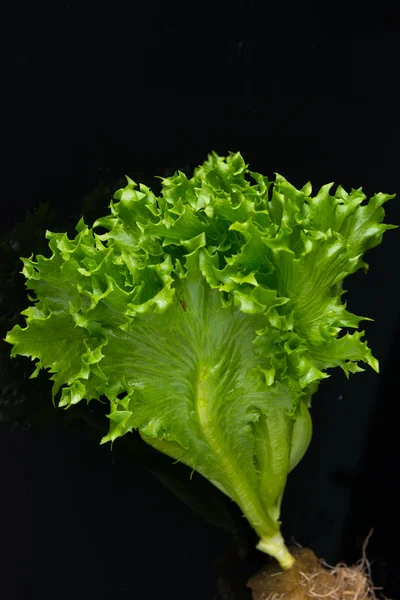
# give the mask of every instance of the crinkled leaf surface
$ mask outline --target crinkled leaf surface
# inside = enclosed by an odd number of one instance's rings
[[[262,538],[279,531],[279,509],[287,475],[303,456],[311,438],[310,399],[329,368],[339,366],[347,373],[360,371],[359,361],[379,369],[360,331],[344,334],[343,329],[357,329],[361,318],[350,313],[341,299],[344,277],[365,266],[363,252],[381,242],[383,231],[394,227],[383,223],[383,204],[394,196],[377,193],[368,202],[360,188],[349,193],[339,186],[332,195],[330,183],[313,196],[309,182],[299,191],[278,174],[273,184],[268,178],[248,170],[239,152],[224,158],[212,153],[190,180],[181,172],[162,180],[162,193],[157,199],[148,187],[128,179],[127,186],[116,193],[108,216],[98,220],[90,230],[81,219],[74,240],[61,233],[47,233],[52,256],[23,259],[27,287],[35,293],[33,305],[25,311],[27,328],[15,326],[5,339],[13,345],[12,353],[37,359],[35,376],[40,368],[48,368],[54,381],[54,397],[60,392],[59,406],[67,407],[84,399],[88,401],[106,396],[110,402],[110,430],[103,442],[114,440],[135,428],[153,446],[199,471],[241,506],[242,511]],[[97,234],[98,227],[106,228],[106,233]]]

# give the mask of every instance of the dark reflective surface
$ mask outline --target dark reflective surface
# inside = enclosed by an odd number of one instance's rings
[[[315,189],[329,181],[364,190],[369,196],[378,191],[400,194],[399,165],[400,112],[394,91],[399,86],[400,30],[399,10],[393,3],[361,3],[353,16],[344,2],[337,3],[328,18],[314,6],[269,6],[256,1],[198,5],[193,14],[172,5],[152,2],[122,10],[109,6],[86,12],[76,5],[18,5],[7,27],[15,54],[6,65],[2,134],[3,143],[0,257],[0,339],[20,319],[20,311],[28,306],[18,257],[47,252],[44,230],[73,232],[82,213],[88,225],[108,211],[109,199],[126,174],[158,191],[156,175],[167,176],[178,168],[190,174],[213,148],[221,154],[239,150],[253,170],[271,175],[278,171],[299,188],[310,179]],[[31,380],[32,363],[24,357],[9,360],[9,346],[0,340],[0,395],[1,517],[0,596],[6,600],[31,598],[123,598],[231,600],[250,598],[245,583],[266,559],[254,549],[255,538],[235,506],[204,479],[150,449],[134,434],[116,442],[113,449],[98,445],[107,425],[107,404],[59,411],[51,405],[51,385],[45,372]],[[289,478],[282,514],[284,533],[331,562],[358,560],[366,534],[375,527],[369,550],[376,585],[385,585],[387,597],[400,597],[396,477],[399,465],[398,394],[399,231],[387,232],[381,246],[366,256],[371,272],[355,274],[345,285],[349,310],[376,320],[363,323],[371,348],[381,364],[381,375],[367,371],[347,379],[339,372],[323,382],[313,404],[314,437],[307,455]],[[387,203],[387,222],[400,224],[399,199]]]

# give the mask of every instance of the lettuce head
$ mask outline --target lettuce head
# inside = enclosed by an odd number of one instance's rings
[[[157,198],[148,187],[128,179],[126,187],[116,192],[108,214],[89,227],[80,219],[74,240],[63,233],[46,232],[51,255],[21,259],[27,288],[34,294],[25,312],[26,327],[15,326],[7,335],[14,356],[23,355],[35,360],[34,378],[43,367],[52,375],[54,401],[66,408],[81,401],[108,400],[110,430],[101,443],[111,442],[135,429],[149,445],[196,470],[237,503],[260,538],[258,548],[274,556],[285,569],[294,563],[280,532],[280,507],[288,474],[302,458],[311,440],[312,426],[309,410],[312,396],[331,368],[340,367],[347,375],[364,370],[359,363],[378,369],[378,364],[357,328],[362,318],[349,312],[342,300],[344,278],[367,265],[362,259],[365,251],[381,243],[383,232],[394,227],[383,223],[385,202],[395,196],[379,193],[367,200],[361,188],[347,193],[340,185],[330,194],[333,184],[324,185],[313,197],[311,183],[298,190],[278,173],[273,180],[249,170],[239,152],[222,157],[213,152],[189,179],[182,171],[162,180],[162,191]]]

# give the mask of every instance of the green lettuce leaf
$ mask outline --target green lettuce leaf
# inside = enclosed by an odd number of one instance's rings
[[[213,152],[190,180],[181,172],[162,180],[162,194],[157,198],[149,188],[128,178],[126,187],[115,193],[108,216],[97,220],[90,229],[81,218],[73,241],[66,234],[46,232],[52,256],[23,259],[26,286],[36,294],[25,312],[26,327],[14,326],[5,339],[13,345],[12,356],[25,355],[36,361],[35,377],[41,368],[48,369],[54,382],[53,399],[61,408],[106,396],[110,404],[110,430],[101,442],[111,442],[136,428],[150,445],[201,473],[239,505],[260,538],[258,547],[276,557],[284,569],[294,563],[280,535],[280,507],[287,476],[303,456],[311,440],[310,401],[321,380],[329,376],[326,370],[338,366],[348,375],[362,370],[359,361],[378,371],[378,364],[359,331],[345,333],[343,329],[357,329],[362,318],[349,313],[342,299],[344,277],[367,266],[362,257],[366,250],[380,244],[383,232],[394,227],[383,223],[383,204],[395,195],[375,194],[368,202],[360,189],[348,193],[340,186],[330,195],[332,184],[326,185],[313,197],[310,182],[299,191],[278,173],[273,181],[248,169],[239,152],[222,158]]]

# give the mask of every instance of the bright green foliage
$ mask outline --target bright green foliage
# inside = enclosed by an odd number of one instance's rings
[[[197,470],[238,503],[269,551],[277,556],[283,566],[290,566],[280,550],[269,549],[268,540],[278,538],[280,505],[288,474],[303,456],[311,439],[310,399],[329,368],[339,366],[347,373],[361,371],[360,360],[378,371],[378,366],[360,332],[342,334],[342,328],[357,329],[361,318],[349,313],[341,300],[344,277],[367,265],[361,260],[365,251],[381,242],[383,232],[394,227],[383,223],[383,203],[395,196],[378,193],[368,201],[360,189],[348,193],[340,186],[330,195],[331,184],[326,185],[313,197],[310,182],[298,191],[279,174],[273,183],[263,176],[249,171],[239,152],[224,158],[212,153],[190,180],[181,172],[162,180],[162,194],[157,198],[148,188],[129,179],[126,187],[115,194],[110,215],[98,220],[90,230],[81,218],[75,239],[69,240],[66,234],[47,233],[52,256],[23,259],[27,287],[36,293],[34,304],[24,312],[27,328],[14,327],[5,339],[13,345],[12,353],[37,359],[35,377],[41,368],[49,369],[54,381],[54,397],[61,391],[59,407],[106,396],[110,402],[110,430],[103,442],[112,441],[135,428],[152,446]],[[108,233],[95,234],[99,226]]]

